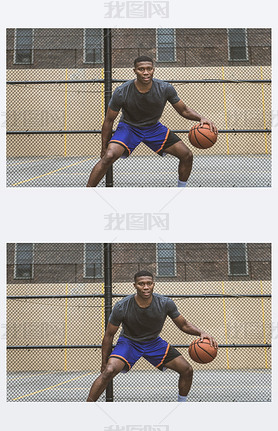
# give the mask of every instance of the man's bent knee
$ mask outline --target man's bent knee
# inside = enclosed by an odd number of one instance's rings
[[[186,160],[190,160],[190,162],[193,158],[193,154],[191,150],[184,145],[184,150],[182,154],[182,158]]]
[[[112,151],[108,149],[102,158],[101,161],[102,164],[109,166],[115,162],[119,157],[119,156]]]
[[[180,141],[166,149],[165,148],[165,152],[173,155],[179,158],[181,161],[192,162],[193,156],[193,154],[191,150],[187,147],[183,141]]]
[[[182,369],[180,374],[186,375],[187,377],[191,377],[193,374],[193,369],[191,365],[190,364],[186,364]]]
[[[101,375],[103,379],[108,381],[112,379],[117,373],[117,371],[114,366],[108,364],[104,370]]]

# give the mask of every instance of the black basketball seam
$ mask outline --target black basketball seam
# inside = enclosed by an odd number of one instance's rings
[[[196,126],[197,125],[193,126],[190,130],[188,135],[189,139],[190,140],[192,136],[193,132],[193,128],[194,130]]]
[[[200,346],[199,342],[197,343],[199,348],[205,352],[213,359],[215,359],[215,357],[214,357],[202,347]],[[209,343],[204,343],[207,344],[209,345]]]
[[[195,139],[198,144],[200,149],[205,149],[199,142],[197,137],[196,134],[196,130],[198,130],[198,126],[195,126],[193,130]]]
[[[189,353],[191,353],[193,349],[193,345],[195,344],[195,341],[194,341],[190,344],[189,349]]]
[[[213,146],[215,142],[212,141],[209,137],[205,135],[201,132],[199,131],[200,134],[204,137],[205,137]]]
[[[196,343],[198,346],[198,342],[194,342],[194,346],[193,344],[195,355],[196,355],[200,362],[200,363],[204,363],[199,356],[196,350]]]
[[[214,143],[209,137],[202,133],[199,129],[200,126],[197,127],[199,133],[204,137],[207,139],[214,145],[215,141]]]
[[[194,350],[195,354],[199,360],[201,362],[199,363],[204,363],[204,362],[199,356],[196,350],[196,343],[198,346],[198,340],[195,340],[194,344],[193,347],[194,345]]]
[[[198,126],[195,128],[194,126],[194,136],[199,146],[199,148],[203,149],[207,149],[206,148],[202,146],[198,140],[197,136],[196,135],[196,128],[198,131]]]

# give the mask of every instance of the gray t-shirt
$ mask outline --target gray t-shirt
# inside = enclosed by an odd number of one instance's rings
[[[177,103],[180,99],[175,89],[171,84],[161,80],[153,79],[152,86],[150,90],[146,93],[140,93],[135,86],[135,80],[130,80],[116,88],[109,103],[109,107],[114,111],[119,111],[122,109],[121,121],[136,127],[148,127],[156,124],[161,116],[167,101],[173,104]]]
[[[153,340],[159,336],[167,316],[173,319],[179,316],[180,314],[173,300],[165,296],[153,293],[153,295],[151,304],[146,308],[140,308],[135,299],[135,294],[126,297],[116,303],[109,318],[110,323],[116,326],[122,325],[122,330],[120,335],[135,341],[142,342]]]

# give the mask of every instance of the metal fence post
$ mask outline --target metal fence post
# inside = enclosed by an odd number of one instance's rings
[[[105,98],[105,114],[108,108],[108,104],[112,94],[112,73],[111,50],[111,29],[104,29],[104,76]],[[106,187],[113,187],[113,167],[111,166],[108,170],[106,176]]]
[[[112,269],[111,244],[107,243],[104,246],[104,287],[105,293],[104,291],[105,297],[105,328],[107,327],[108,321],[109,316],[112,310]],[[113,402],[113,380],[108,385],[106,391],[106,402]]]

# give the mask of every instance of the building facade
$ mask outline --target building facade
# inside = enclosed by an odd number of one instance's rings
[[[170,243],[148,244],[123,244],[112,244],[112,277],[114,283],[132,283],[134,274],[138,271],[143,269],[151,271],[155,276],[157,281],[179,282],[183,281],[246,280],[271,280],[271,244],[218,243],[212,244],[176,244]],[[45,244],[20,243],[7,245],[7,276],[8,284],[23,283],[97,283],[104,279],[104,245],[93,243],[82,244],[78,243],[61,243]]]
[[[156,29],[148,28],[139,28],[127,29],[116,28],[111,30],[112,40],[112,66],[116,68],[133,67],[133,61],[137,56],[144,55],[151,56],[155,61],[157,67],[177,67],[242,66],[271,65],[271,30],[262,28],[234,29],[219,28],[211,29],[177,28],[179,29],[161,28]],[[79,68],[103,68],[103,29],[54,29],[50,28],[38,29],[7,29],[7,69],[15,69]]]

